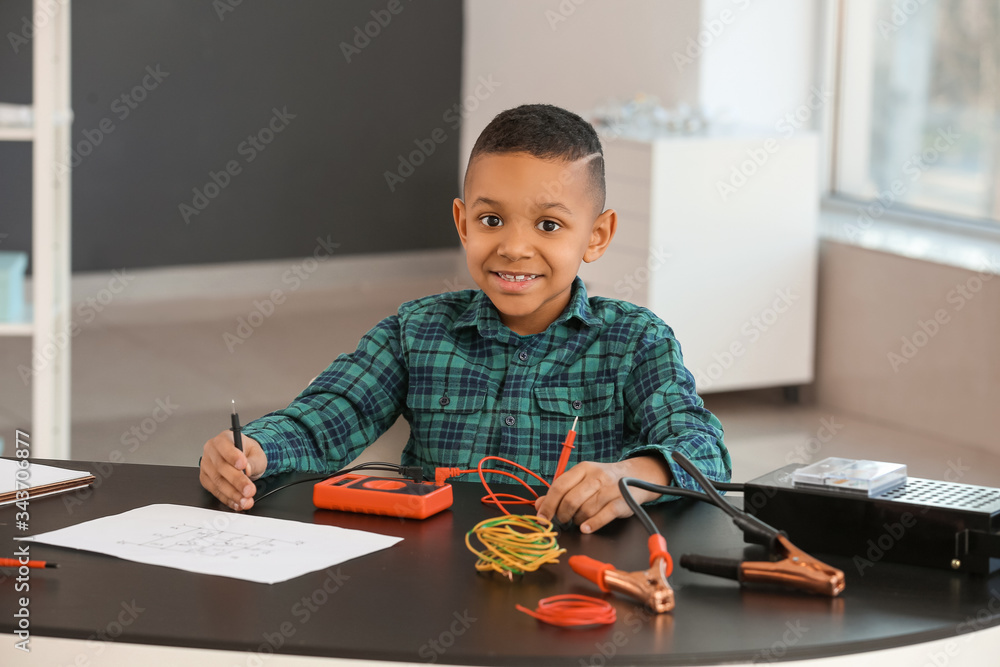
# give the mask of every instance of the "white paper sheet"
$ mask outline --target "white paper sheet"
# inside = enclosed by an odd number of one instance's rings
[[[389,547],[399,542],[402,538],[336,527],[168,504],[157,504],[86,522],[74,526],[19,539],[101,553],[137,562],[176,568],[192,572],[229,577],[270,584],[284,581]]]

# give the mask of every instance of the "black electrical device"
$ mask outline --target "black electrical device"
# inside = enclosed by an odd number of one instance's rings
[[[797,546],[811,553],[824,553],[850,557],[860,573],[880,560],[985,575],[1000,569],[1000,489],[996,488],[909,477],[902,485],[872,496],[796,486],[792,474],[801,466],[793,464],[747,482],[744,488],[745,511],[787,534]]]

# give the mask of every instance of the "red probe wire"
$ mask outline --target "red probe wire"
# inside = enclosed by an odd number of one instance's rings
[[[442,468],[436,468],[435,483],[440,486],[449,478],[464,474],[479,473],[481,482],[488,494],[481,499],[483,503],[496,505],[505,514],[511,514],[504,506],[505,502],[509,504],[526,504],[533,505],[538,496],[537,492],[522,479],[512,472],[482,467],[486,461],[495,460],[512,466],[530,475],[547,487],[551,486],[544,479],[529,469],[505,458],[494,456],[486,456],[481,459],[476,469]],[[513,494],[493,492],[485,478],[485,473],[491,473],[509,477],[518,482],[533,494],[534,498],[527,498]]]
[[[435,483],[439,486],[443,485],[447,479],[464,474],[478,473],[482,484],[486,490],[488,495],[481,498],[482,502],[495,505],[505,514],[511,514],[504,506],[504,502],[515,505],[520,504],[532,505],[539,496],[524,480],[511,472],[483,467],[484,462],[493,460],[510,465],[532,476],[546,487],[551,485],[540,476],[526,467],[504,458],[496,456],[487,456],[480,459],[477,469],[441,468],[436,468]],[[535,498],[528,498],[506,493],[494,493],[485,479],[485,473],[492,473],[512,478],[526,488]],[[562,445],[562,450],[553,479],[553,481],[565,471],[576,435],[575,427],[578,421],[576,417]]]

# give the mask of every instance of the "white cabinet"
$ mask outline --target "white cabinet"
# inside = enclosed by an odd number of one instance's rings
[[[672,327],[683,349],[686,367],[694,374],[700,393],[741,389],[806,384],[813,380],[817,250],[818,182],[818,141],[813,133],[802,132],[794,135],[698,136],[642,140],[619,138],[605,141],[608,205],[619,213],[618,232],[604,257],[580,269],[590,294],[624,299],[649,308]]]
[[[70,400],[70,350],[71,338],[70,301],[71,242],[70,225],[70,173],[57,172],[57,163],[66,163],[70,152],[70,133],[72,121],[70,94],[70,0],[58,3],[34,0],[32,13],[33,89],[33,127],[0,127],[0,140],[32,141],[32,290],[33,322],[0,324],[0,336],[32,336],[32,359],[7,381],[22,383],[22,373],[26,372],[32,393],[31,457],[69,458]]]

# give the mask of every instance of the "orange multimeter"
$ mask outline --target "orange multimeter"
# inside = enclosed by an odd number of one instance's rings
[[[355,474],[344,474],[319,482],[314,486],[313,501],[317,508],[419,519],[424,519],[450,507],[453,501],[452,487],[447,484],[439,486],[432,482],[416,482],[406,479],[377,477]]]

